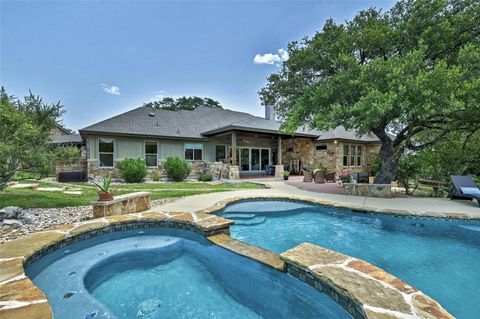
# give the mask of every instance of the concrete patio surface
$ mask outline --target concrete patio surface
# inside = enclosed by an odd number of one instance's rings
[[[415,214],[422,215],[427,212],[438,214],[439,218],[443,215],[448,215],[452,217],[475,219],[480,219],[480,207],[476,201],[452,201],[446,198],[395,197],[391,198],[385,198],[365,197],[323,193],[301,189],[286,183],[281,179],[265,178],[267,179],[252,179],[251,182],[261,182],[271,187],[268,189],[246,189],[227,192],[220,192],[189,196],[178,200],[155,207],[153,210],[176,212],[193,212],[209,208],[221,201],[224,201],[234,197],[266,197],[270,196],[275,197],[300,197],[309,198],[313,200],[326,200],[344,206],[357,206],[370,209],[374,211],[385,209],[386,210],[398,210],[407,211]]]

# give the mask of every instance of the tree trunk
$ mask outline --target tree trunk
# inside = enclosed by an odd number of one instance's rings
[[[375,178],[374,183],[377,184],[390,184],[394,178],[396,174],[397,169],[398,159],[396,155],[391,141],[383,141],[380,150],[379,154],[379,158],[381,162],[381,167]]]

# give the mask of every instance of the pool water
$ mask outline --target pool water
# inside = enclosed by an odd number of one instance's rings
[[[235,220],[235,225],[231,227],[231,237],[280,253],[305,241],[368,261],[418,288],[439,302],[452,314],[458,318],[475,319],[480,318],[480,223],[476,222],[433,219],[405,218],[379,214],[362,214],[343,209],[317,205],[312,205],[290,201],[248,201],[230,205],[219,214],[224,217]]]
[[[202,263],[187,255],[183,255],[167,263],[158,265],[151,268],[132,269],[121,272],[99,285],[91,291],[92,295],[110,308],[120,318],[133,318],[141,316],[152,316],[160,310],[163,317],[168,317],[163,310],[166,309],[172,318],[259,318],[258,314],[235,300],[219,285]]]
[[[27,274],[46,295],[56,318],[78,318],[82,319],[113,318],[295,318],[351,318],[341,307],[328,297],[295,278],[210,243],[200,235],[183,230],[161,229],[139,229],[112,233],[85,240],[58,250],[36,261],[25,270]]]

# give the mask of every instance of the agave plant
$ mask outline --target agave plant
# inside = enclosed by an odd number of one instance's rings
[[[103,177],[103,181],[100,181],[96,179],[93,180],[93,182],[100,192],[103,192],[108,193],[112,191],[111,184],[111,177],[110,175]]]

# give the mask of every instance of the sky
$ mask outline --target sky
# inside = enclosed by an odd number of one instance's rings
[[[137,1],[125,0],[89,1],[8,1],[0,0],[0,84],[12,95],[23,98],[30,90],[48,102],[61,102],[67,111],[63,116],[63,124],[70,129],[76,130],[165,96],[194,96],[209,97],[220,101],[225,108],[247,112],[260,116],[265,115],[257,93],[265,84],[268,75],[278,71],[282,61],[289,58],[285,50],[289,42],[299,40],[320,30],[327,19],[332,18],[339,23],[353,17],[357,11],[374,7],[389,10],[395,1],[332,0],[328,1]]]

